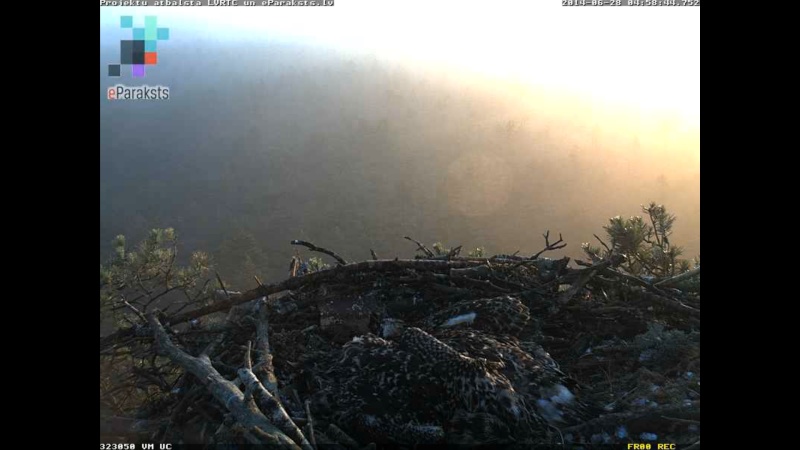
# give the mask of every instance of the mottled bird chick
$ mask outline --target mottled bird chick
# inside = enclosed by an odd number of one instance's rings
[[[552,425],[560,426],[573,424],[586,419],[590,412],[589,408],[577,398],[578,383],[560,370],[559,366],[545,350],[536,343],[520,341],[512,336],[495,335],[464,329],[453,329],[437,332],[436,337],[459,352],[502,366],[499,372],[509,380],[528,406],[534,407],[539,416]]]
[[[318,389],[312,398],[316,414],[336,423],[343,428],[378,443],[405,444],[431,444],[439,442],[443,439],[441,412],[436,406],[446,404],[447,400],[439,384],[439,378],[431,365],[415,354],[401,349],[393,342],[369,334],[354,338],[337,352],[327,352],[312,356],[310,369],[311,381]]]
[[[471,412],[488,412],[513,422],[525,421],[529,419],[526,407],[520,396],[516,393],[510,381],[499,372],[503,365],[483,359],[473,358],[457,351],[419,328],[412,327],[404,330],[398,342],[399,347],[419,356],[428,363],[432,364],[441,380],[449,401],[461,409]]]
[[[445,437],[445,426],[454,434],[462,433],[458,428],[459,424],[467,423],[465,419],[452,420],[456,413],[492,415],[498,421],[518,427],[529,427],[531,416],[524,402],[514,389],[510,381],[497,371],[500,366],[481,359],[476,359],[460,353],[419,328],[405,328],[395,342],[372,335],[354,338],[329,360],[317,365],[329,368],[313,374],[319,389],[313,400],[318,413],[342,427],[380,443],[409,444],[425,444],[440,443]]]
[[[517,297],[509,296],[502,296],[498,297],[461,301],[441,310],[429,317],[425,322],[425,328],[437,329],[452,328],[466,328],[499,334],[505,334],[518,335],[531,319],[529,310]]]
[[[384,319],[378,331],[379,336],[368,334],[354,338],[339,350],[319,355],[310,367],[311,383],[318,388],[314,396],[315,414],[373,442],[405,445],[424,444],[491,445],[535,441],[547,434],[548,424],[561,425],[572,423],[587,416],[577,396],[577,384],[559,369],[557,364],[543,348],[534,342],[520,341],[518,337],[531,319],[529,311],[517,297],[501,296],[492,298],[462,301],[447,307],[423,319],[409,323],[393,318]]]

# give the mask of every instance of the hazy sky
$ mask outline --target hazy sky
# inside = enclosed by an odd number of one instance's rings
[[[383,58],[420,63],[418,66],[456,69],[463,74],[473,73],[575,94],[614,106],[637,109],[644,113],[659,111],[679,115],[686,125],[699,126],[700,7],[562,7],[560,0],[520,1],[417,1],[337,0],[334,7],[100,7],[101,45],[106,38],[116,42],[123,34],[119,27],[119,15],[158,15],[160,25],[172,27],[172,40],[175,45],[187,45],[196,33],[222,41],[231,40],[289,39],[307,41],[337,49],[373,53]]]
[[[284,242],[301,237],[344,251],[367,237],[384,246],[379,254],[399,254],[407,242],[396,237],[410,232],[422,240],[453,240],[457,244],[484,244],[502,253],[539,246],[542,230],[564,231],[572,256],[580,256],[579,243],[590,238],[611,215],[641,214],[639,203],[664,202],[679,218],[675,237],[690,258],[699,253],[700,89],[700,7],[562,7],[560,0],[495,1],[337,0],[334,7],[100,7],[101,126],[101,210],[105,211],[100,242],[156,226],[177,226],[200,249],[210,248],[235,228],[228,218],[245,215],[280,276],[292,251]],[[144,80],[106,77],[106,65],[118,62],[119,39],[130,39],[130,30],[119,29],[121,15],[132,15],[138,27],[147,15],[156,15],[159,26],[170,27],[170,41],[159,45],[159,65]],[[127,84],[166,84],[174,90],[169,103],[107,102],[104,88],[116,82]],[[257,188],[239,182],[256,166],[275,171]],[[514,136],[496,132],[508,124],[520,128]],[[283,185],[292,186],[293,198],[278,198]],[[221,151],[240,151],[234,158],[214,159]],[[213,177],[219,165],[230,166],[226,176]],[[338,198],[331,192],[344,192],[336,208],[325,208]],[[264,208],[264,196],[282,201]],[[352,227],[352,216],[370,227]],[[371,208],[382,213],[361,219]],[[313,174],[308,173],[307,161],[315,161]],[[229,209],[212,214],[220,203]],[[125,133],[145,128],[153,133]],[[297,186],[299,178],[315,181]]]

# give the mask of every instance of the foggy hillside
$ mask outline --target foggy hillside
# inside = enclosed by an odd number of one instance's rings
[[[100,129],[100,260],[106,258],[114,235],[125,234],[135,243],[152,227],[175,227],[186,250],[208,250],[219,264],[220,274],[230,282],[251,284],[254,273],[267,282],[285,277],[293,248],[290,239],[304,239],[335,250],[349,260],[368,259],[370,247],[382,258],[412,255],[415,247],[401,237],[407,234],[427,243],[441,241],[447,246],[486,246],[488,253],[534,253],[542,247],[542,232],[562,233],[568,245],[561,254],[581,257],[580,243],[592,240],[611,215],[641,215],[639,205],[652,200],[666,205],[678,218],[672,243],[684,246],[689,259],[699,253],[699,131],[686,131],[668,117],[640,125],[651,137],[624,132],[620,124],[631,116],[607,114],[590,103],[573,98],[560,98],[542,91],[434,70],[424,71],[366,55],[355,55],[279,41],[259,45],[225,44],[208,40],[191,47],[173,45],[143,82],[120,79],[125,84],[169,85],[170,100],[154,102],[108,102],[104,90],[114,82],[104,76],[106,62],[116,59],[116,44],[101,48]]]

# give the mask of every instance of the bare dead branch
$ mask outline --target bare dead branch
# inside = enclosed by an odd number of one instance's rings
[[[225,408],[230,411],[237,422],[246,428],[257,427],[265,432],[266,443],[277,445],[284,445],[293,448],[299,448],[282,431],[273,426],[270,422],[255,406],[245,402],[243,393],[230,381],[221,376],[212,365],[207,355],[193,357],[181,350],[172,342],[163,326],[157,318],[155,313],[150,313],[148,320],[154,336],[158,350],[188,372],[192,373]]]
[[[254,399],[259,408],[269,419],[276,426],[284,433],[288,436],[304,450],[313,450],[310,444],[303,434],[301,430],[295,425],[278,400],[270,394],[258,380],[254,373],[247,368],[243,368],[238,371],[239,379],[242,380],[248,391],[252,390]]]
[[[244,363],[245,367],[249,370],[252,370],[253,364],[252,366],[251,353],[251,349],[252,343],[253,342],[249,341],[247,343],[246,350],[244,358]]]
[[[658,287],[666,287],[674,285],[680,282],[693,277],[700,274],[700,267],[696,268],[670,278],[665,279],[653,284],[653,286]]]
[[[263,287],[263,283],[261,281],[258,277],[259,276],[254,275],[254,278],[256,282],[259,287]]]
[[[576,281],[573,282],[569,289],[562,294],[558,299],[558,303],[562,305],[567,304],[597,273],[598,271],[610,266],[612,264],[611,260],[604,260],[584,269],[578,269],[579,275]]]
[[[310,401],[306,400],[304,405],[307,419],[308,432],[310,440],[311,445],[316,448],[317,447],[314,430],[314,424],[312,416],[310,410]]]
[[[404,238],[418,245],[418,250],[422,250],[424,252],[426,256],[431,258],[435,256],[433,252],[431,251],[421,243],[418,241],[408,236],[404,236]]]
[[[123,304],[128,308],[131,310],[146,324],[147,320],[143,313],[136,308],[132,305],[126,300],[122,299]]]
[[[450,269],[450,277],[470,277],[485,278],[491,275],[491,271],[487,265],[482,265],[460,269]]]
[[[312,251],[323,253],[328,255],[332,257],[337,260],[340,265],[346,265],[347,263],[343,258],[334,252],[330,250],[317,246],[309,242],[300,240],[293,240],[289,243],[292,245],[297,245],[304,246],[308,248]]]
[[[215,270],[215,274],[218,282],[226,297],[226,298],[230,299],[230,295],[223,282],[219,274]]]
[[[459,277],[453,279],[453,282],[459,284],[463,284],[491,292],[510,293],[508,292],[512,292],[508,289],[497,286],[488,280],[480,280],[467,277]]]
[[[612,249],[596,234],[593,234],[593,235],[607,251],[608,255],[612,253]]]
[[[642,298],[647,301],[658,304],[672,310],[688,314],[696,319],[700,319],[700,310],[685,304],[679,300],[651,293],[643,292],[642,294]]]
[[[673,405],[648,409],[641,411],[636,411],[606,414],[592,420],[573,426],[561,429],[562,432],[580,433],[582,432],[600,429],[610,425],[615,426],[625,421],[630,421],[636,419],[659,419],[663,415],[677,416],[681,415],[689,417],[699,417],[699,413],[700,401],[694,401],[688,406],[673,406]]]
[[[661,418],[672,421],[688,424],[693,424],[700,425],[700,420],[685,419],[666,416],[662,415]]]
[[[256,343],[257,363],[253,371],[264,386],[274,397],[279,398],[277,377],[274,372],[273,357],[270,349],[269,338],[268,306],[266,299],[258,302],[258,311],[256,329]]]
[[[567,244],[565,243],[562,244],[563,240],[561,233],[559,233],[559,240],[551,244],[549,241],[549,229],[543,235],[545,239],[546,244],[545,248],[540,251],[534,255],[530,257],[531,260],[535,260],[542,254],[547,251],[551,251],[559,249],[566,247]]]

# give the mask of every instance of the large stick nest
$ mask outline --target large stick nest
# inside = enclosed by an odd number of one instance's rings
[[[488,258],[460,258],[457,249],[439,257],[418,243],[424,256],[409,260],[375,260],[349,264],[336,254],[307,242],[292,242],[335,257],[338,266],[304,275],[298,265],[289,279],[241,293],[221,289],[216,303],[171,316],[151,313],[141,323],[101,339],[101,354],[110,374],[119,355],[136,355],[139,364],[129,369],[145,399],[134,419],[107,410],[100,425],[108,438],[133,441],[152,440],[176,443],[269,443],[310,448],[326,444],[355,449],[369,445],[433,443],[513,445],[646,442],[699,444],[700,422],[699,293],[670,288],[674,280],[644,280],[622,272],[615,257],[568,269],[569,260],[499,255]],[[114,383],[101,388],[101,394],[114,395]]]

